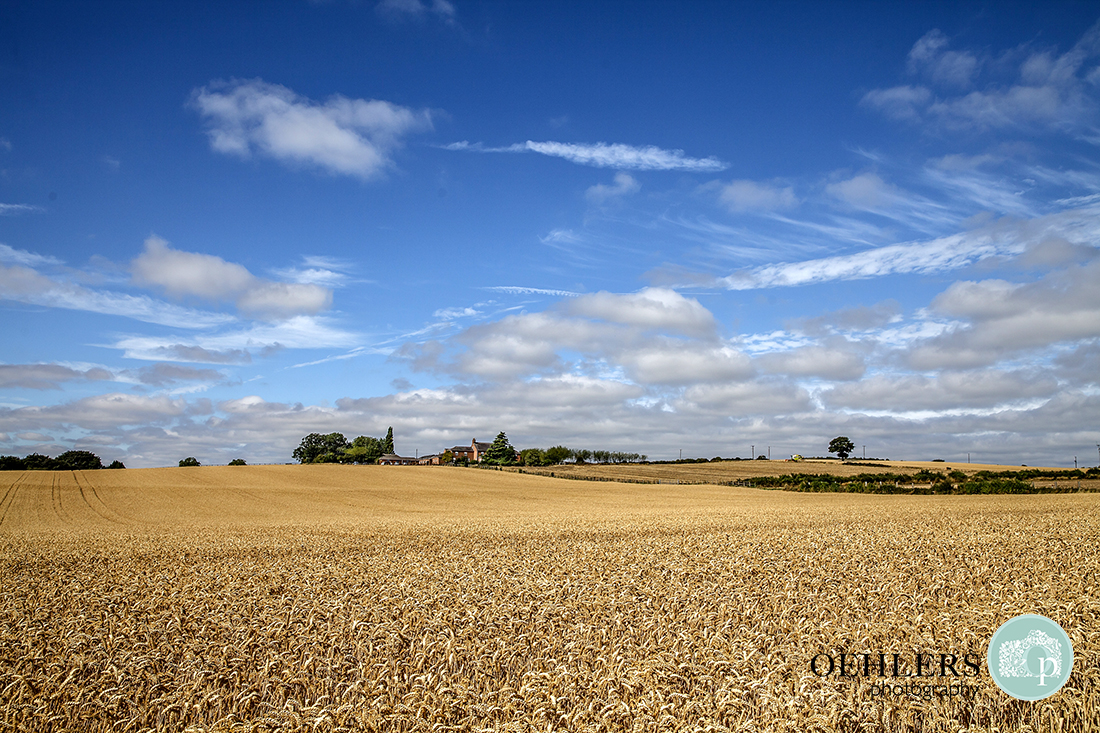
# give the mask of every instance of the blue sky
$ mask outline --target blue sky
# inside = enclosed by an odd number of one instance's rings
[[[509,3],[413,0],[266,3],[6,3],[0,15],[0,454],[86,449],[133,466],[171,465],[191,454],[204,463],[285,462],[307,432],[381,435],[393,425],[399,453],[421,455],[506,431],[517,447],[564,445],[647,453],[653,458],[726,456],[824,454],[830,438],[847,434],[867,456],[1061,465],[1096,463],[1100,427],[1100,13],[1092,3]]]

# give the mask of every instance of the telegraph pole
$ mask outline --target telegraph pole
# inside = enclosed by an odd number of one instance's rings
[[[750,459],[755,460],[755,445],[751,445],[751,452]]]

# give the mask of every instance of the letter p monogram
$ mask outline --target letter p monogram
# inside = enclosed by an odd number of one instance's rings
[[[1045,686],[1045,678],[1048,676],[1053,676],[1056,674],[1058,667],[1056,660],[1052,657],[1040,657],[1038,659],[1040,666],[1039,674],[1040,680],[1038,684],[1040,686]],[[1046,671],[1046,665],[1049,661],[1051,665],[1051,671]]]

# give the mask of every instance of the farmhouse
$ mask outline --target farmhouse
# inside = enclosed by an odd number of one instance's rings
[[[483,456],[490,448],[492,444],[488,442],[479,442],[473,439],[471,445],[473,452],[473,458],[474,462],[481,462]]]
[[[384,454],[379,460],[379,465],[418,465],[418,459],[409,457],[402,457],[395,454]]]
[[[471,440],[470,446],[455,446],[450,449],[453,455],[453,460],[457,462],[465,460],[472,463],[476,463],[481,462],[483,456],[490,448],[493,443],[487,442],[478,442],[476,438]]]

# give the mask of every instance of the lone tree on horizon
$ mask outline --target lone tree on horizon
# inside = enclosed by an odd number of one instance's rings
[[[393,433],[393,428],[389,427],[385,438],[382,442],[382,454],[395,454],[394,440]]]
[[[828,447],[829,453],[835,453],[843,460],[847,458],[855,448],[854,443],[846,436],[838,436],[831,441]]]

